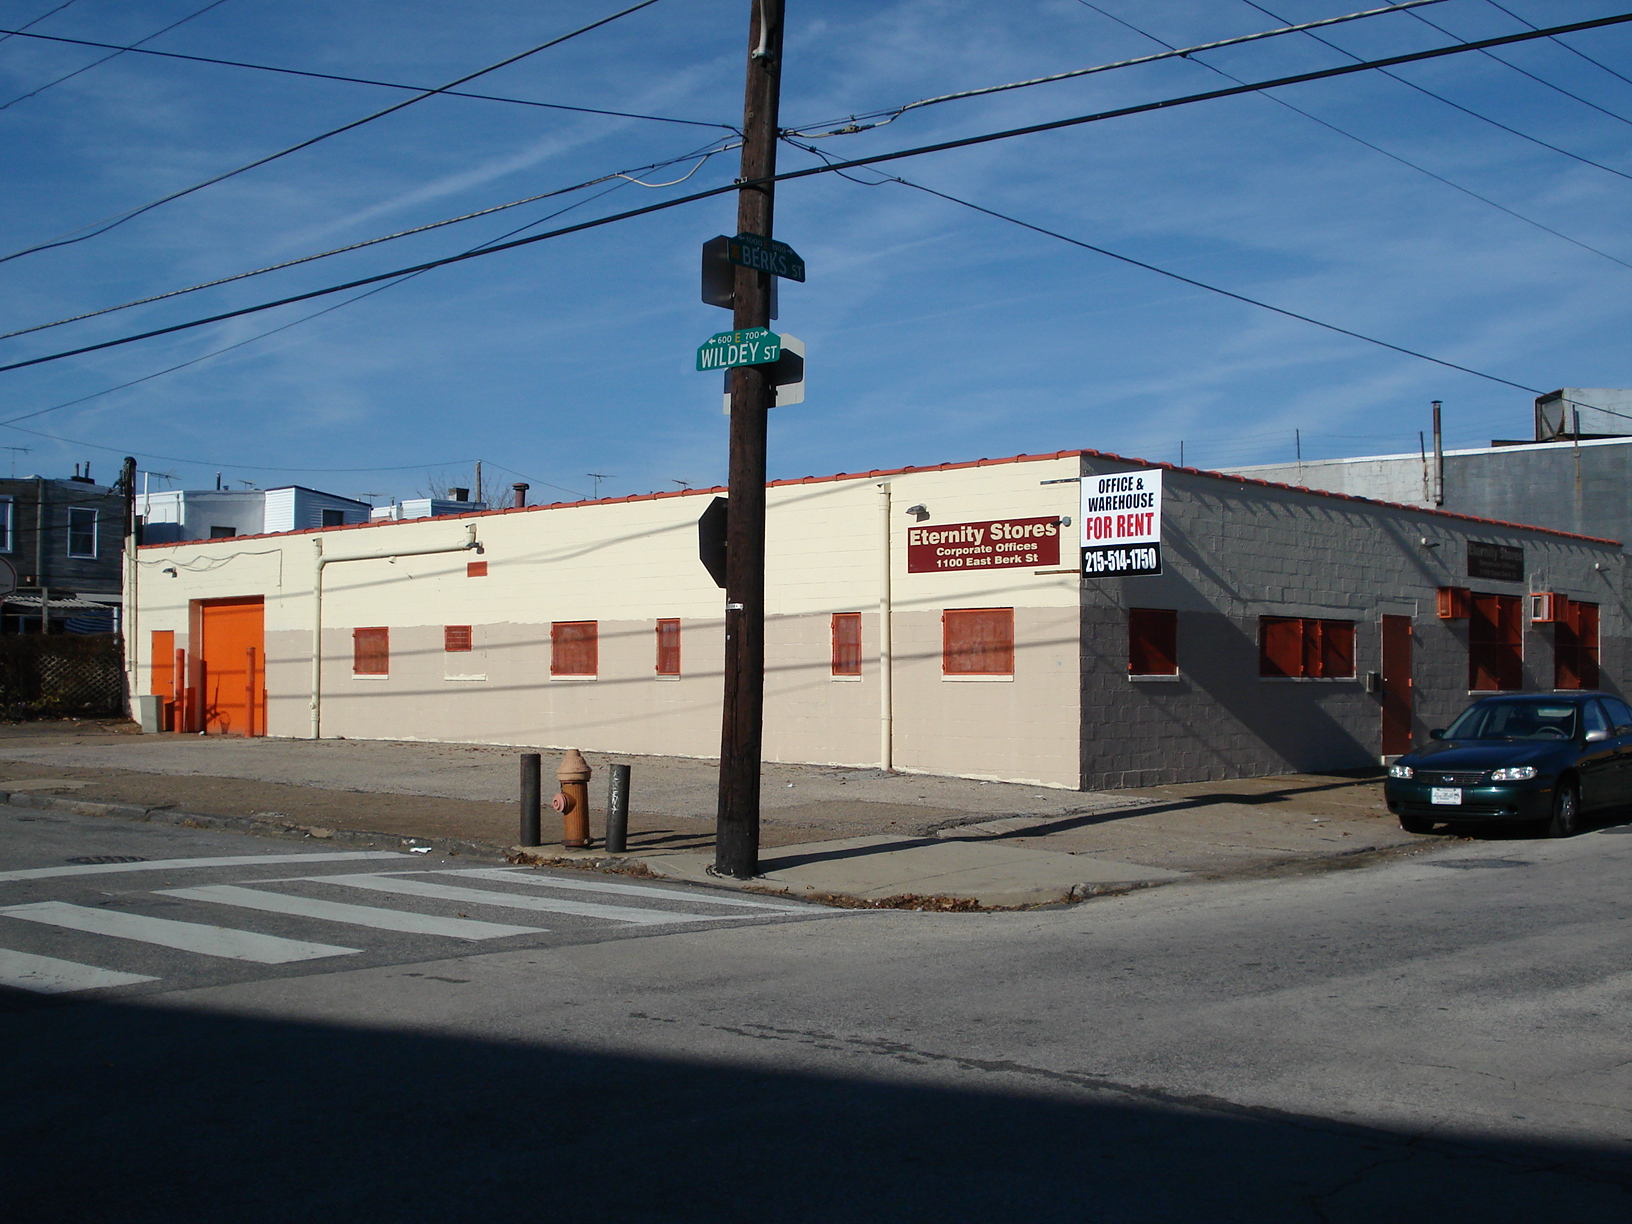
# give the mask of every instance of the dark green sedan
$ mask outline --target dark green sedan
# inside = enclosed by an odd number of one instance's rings
[[[1583,811],[1622,808],[1632,803],[1632,708],[1619,698],[1599,691],[1490,697],[1472,704],[1447,729],[1430,731],[1430,743],[1399,758],[1390,768],[1384,791],[1387,806],[1407,832],[1428,833],[1439,823],[1529,822],[1558,838],[1575,834]]]

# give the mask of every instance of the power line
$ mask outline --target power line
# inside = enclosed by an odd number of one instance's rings
[[[1487,46],[1524,42],[1559,34],[1632,22],[1632,12],[1572,24],[1345,65],[1269,80],[945,141],[726,184],[532,236],[496,244],[404,268],[152,330],[1,365],[0,373],[37,365],[173,333],[513,249],[688,204],[753,185],[784,182],[1051,131],[1318,80],[1328,79],[1382,67],[1446,57]]]
[[[436,92],[450,96],[506,103],[514,105],[673,124],[735,130],[730,124],[571,105],[448,89],[435,90],[431,87],[211,57],[145,48],[139,44],[125,45],[39,34],[25,34],[25,28],[16,30],[0,29],[0,41],[16,36],[71,45],[111,50],[212,65],[231,67],[269,73],[415,92]]]
[[[53,15],[72,5],[76,0],[64,0],[64,2],[49,10],[45,13],[26,23],[15,31],[0,31],[0,44],[12,37],[19,35]]]
[[[815,138],[850,134],[890,124],[909,111],[943,103],[1077,78],[1089,75],[1253,42],[1288,34],[1443,2],[1439,0],[1403,0],[1399,3],[1336,17],[1296,24],[1180,49],[1169,46],[1167,51],[1006,84],[976,88],[923,99],[898,106],[848,116],[848,126],[831,132],[811,133],[803,128],[827,126],[827,123],[812,123],[785,130],[782,134]],[[881,119],[876,123],[861,123],[870,119]]]
[[[585,189],[618,177],[642,186],[655,188],[675,185],[694,175],[711,157],[735,147],[735,143],[728,143],[717,149],[710,148],[623,171],[609,173],[587,181],[471,212],[252,270],[43,323],[0,334],[0,341],[220,286],[476,219],[545,199]],[[646,184],[632,176],[698,158],[698,165],[682,178],[666,184]]]
[[[1363,138],[1277,96],[1264,94],[1266,99],[1356,143],[1512,217],[1589,252],[1632,270],[1632,263],[1561,232]],[[1081,5],[1161,46],[1172,46],[1144,29],[1086,0],[1077,0]],[[1198,57],[1189,57],[1193,63],[1227,79],[1240,82],[1240,78]]]
[[[0,257],[0,263],[26,255],[83,241],[106,232],[155,208],[296,152],[406,108],[455,86],[510,65],[657,3],[660,0],[640,0],[636,4],[461,77],[439,88],[432,89],[243,165],[120,214],[106,223],[92,223],[95,228],[76,236],[66,236]]]
[[[1496,63],[1508,68],[1537,83],[1619,122],[1632,126],[1632,120],[1580,96],[1570,91],[1488,51],[1482,51],[1482,55]],[[1423,17],[1419,14],[1411,13],[1412,17],[1433,29],[1453,38],[1457,36],[1446,28]]]
[[[1597,60],[1558,38],[1549,39],[1563,49],[1609,74],[1631,85],[1632,79]],[[1487,3],[1526,27],[1533,30],[1538,29],[1535,25],[1494,0],[1486,0]]]
[[[160,36],[198,17],[227,1],[225,0],[212,0],[209,4],[165,26],[128,47],[115,48],[112,53],[16,97],[0,105],[0,112],[19,102],[34,97],[50,88],[63,83],[106,62],[128,51],[140,48],[142,44]],[[40,37],[17,31],[3,31],[9,35],[20,34],[24,37]]]
[[[1502,123],[1394,73],[1382,70],[1382,74],[1426,96],[1430,97],[1467,115],[1534,144],[1622,178],[1632,180],[1632,175],[1545,141]],[[1358,60],[1356,55],[1317,35],[1309,34],[1311,38],[1351,59]],[[1245,4],[1277,20],[1283,20],[1253,0],[1241,0]],[[1469,49],[1480,50],[1496,44],[1490,39],[1478,42],[1462,44]]]
[[[1413,350],[1198,280],[1161,267],[1061,233],[903,178],[878,172],[884,181],[894,182],[986,215],[1162,276],[1306,323],[1470,375],[1538,395],[1544,394],[1540,390]],[[818,156],[823,154],[813,147],[790,142]]]
[[[34,418],[116,392],[194,365],[289,329],[355,303],[373,295],[402,284],[420,274],[416,272],[376,286],[364,292],[276,327],[136,379],[62,403],[19,415],[0,422],[0,426],[18,427],[15,422]],[[494,241],[500,241],[561,215],[621,188],[625,184],[619,183],[613,187],[544,216],[470,249],[476,251]],[[187,460],[176,458],[178,462],[210,464],[202,460]],[[174,458],[162,456],[147,456],[154,458]]]

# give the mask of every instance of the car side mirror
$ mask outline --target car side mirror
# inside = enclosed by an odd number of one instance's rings
[[[1610,734],[1607,730],[1601,729],[1593,729],[1587,731],[1584,737],[1584,741],[1588,744],[1603,742],[1609,739]]]
[[[1444,738],[1445,733],[1444,729],[1431,729],[1428,733],[1429,739],[1434,740],[1440,740]]]

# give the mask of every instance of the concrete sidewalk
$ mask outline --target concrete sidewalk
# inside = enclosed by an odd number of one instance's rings
[[[602,835],[607,767],[616,760],[633,766],[629,852],[611,859],[603,851],[517,846],[519,748],[463,744],[255,739],[140,734],[128,723],[83,722],[0,726],[0,791],[15,805],[248,828],[275,835],[389,844],[407,842],[526,862],[571,865],[777,892],[844,904],[946,909],[1013,907],[1052,903],[1183,879],[1318,870],[1408,851],[1438,841],[1404,834],[1383,808],[1378,777],[1304,775],[1090,793],[860,769],[766,764],[763,777],[761,875],[745,883],[711,876],[715,762],[585,753],[591,767],[592,832]],[[558,753],[545,752],[545,791],[551,794]],[[558,817],[545,810],[546,838],[559,835]]]

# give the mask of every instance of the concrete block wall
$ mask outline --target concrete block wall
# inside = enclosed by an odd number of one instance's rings
[[[1205,476],[1170,470],[1166,475],[1163,576],[1083,581],[1083,783],[1087,789],[1372,766],[1381,755],[1381,698],[1365,692],[1365,673],[1381,670],[1381,616],[1411,616],[1414,633],[1414,738],[1420,743],[1431,726],[1443,726],[1469,702],[1466,621],[1439,621],[1435,594],[1442,585],[1517,596],[1532,590],[1552,590],[1600,604],[1603,686],[1617,692],[1627,655],[1627,612],[1620,598],[1625,566],[1618,546]],[[1352,680],[1260,678],[1258,629],[1261,616],[1295,616],[1355,622],[1355,676]],[[1169,608],[1177,610],[1179,677],[1167,680],[1130,680],[1127,673],[1127,608]],[[1521,546],[1526,552],[1526,581],[1503,583],[1466,577],[1466,544],[1469,539]],[[1552,629],[1525,623],[1525,688],[1552,689]],[[1130,465],[1089,459],[1089,472],[1128,470]]]

